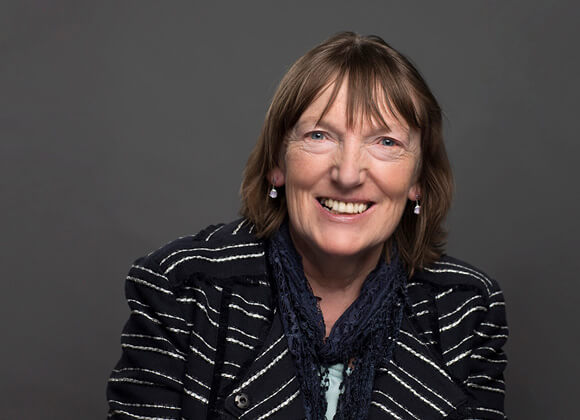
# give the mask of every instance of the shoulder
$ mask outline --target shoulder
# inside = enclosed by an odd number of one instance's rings
[[[458,361],[468,356],[473,349],[468,346],[477,344],[480,339],[495,337],[504,341],[507,337],[507,327],[504,297],[498,283],[484,272],[466,262],[444,255],[441,259],[419,271],[410,279],[407,288],[411,312],[411,316],[431,343],[437,343],[449,366],[459,366]]]
[[[439,260],[416,272],[414,276],[409,280],[409,286],[417,286],[430,289],[434,292],[438,293],[458,291],[471,292],[478,295],[487,300],[501,292],[498,282],[490,277],[483,271],[465,262],[447,255],[443,255]]]
[[[407,289],[412,316],[419,322],[424,323],[423,328],[429,331],[438,331],[439,339],[444,348],[452,343],[455,345],[456,338],[469,336],[476,326],[487,320],[502,328],[506,325],[504,296],[498,282],[490,277],[483,271],[465,262],[449,256],[444,256],[439,260],[419,271],[410,279],[407,285]]]
[[[264,277],[266,273],[265,256],[265,247],[263,241],[256,238],[253,232],[253,224],[245,219],[239,219],[232,222],[210,225],[193,235],[184,236],[168,243],[145,257],[137,260],[138,264],[155,271],[167,278],[174,288],[178,288],[193,277],[211,278],[216,281],[229,281],[242,278],[251,282]]]

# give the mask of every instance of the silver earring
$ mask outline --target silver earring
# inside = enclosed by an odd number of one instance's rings
[[[421,207],[419,203],[419,195],[416,195],[416,203],[414,209],[414,214],[419,215],[421,210]]]
[[[278,194],[278,193],[274,184],[276,181],[275,177],[272,181],[272,187],[268,194],[270,198],[274,199],[277,198]]]

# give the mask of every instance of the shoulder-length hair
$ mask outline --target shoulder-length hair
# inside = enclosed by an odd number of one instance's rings
[[[453,178],[442,136],[442,118],[440,106],[421,75],[408,59],[377,36],[363,36],[350,32],[341,32],[312,49],[296,61],[280,82],[265,118],[261,133],[245,167],[241,188],[242,207],[241,214],[253,223],[257,237],[267,238],[280,227],[287,215],[287,206],[284,194],[273,200],[267,196],[271,187],[268,176],[272,169],[279,166],[284,157],[287,137],[305,110],[327,86],[334,84],[334,89],[325,111],[330,108],[344,80],[348,85],[347,123],[352,124],[359,116],[384,122],[380,110],[386,108],[395,116],[404,120],[408,126],[420,131],[421,155],[418,171],[418,182],[421,193],[421,212],[418,216],[412,211],[415,203],[408,201],[399,225],[385,246],[385,250],[390,249],[389,243],[394,240],[410,274],[439,258],[444,251],[446,233],[443,224],[451,203],[453,187]]]

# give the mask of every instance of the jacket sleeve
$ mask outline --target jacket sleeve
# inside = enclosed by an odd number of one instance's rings
[[[464,294],[456,309],[442,316],[444,320],[440,326],[443,340],[448,331],[453,338],[449,337],[447,344],[443,346],[447,364],[454,377],[460,382],[469,398],[468,404],[462,410],[464,418],[497,420],[506,418],[504,411],[505,384],[503,374],[508,360],[502,349],[508,337],[508,329],[506,321],[504,297],[496,282],[481,275],[487,284],[486,289],[477,294]]]
[[[468,360],[469,371],[467,376],[464,380],[464,384],[470,393],[472,401],[470,408],[472,417],[488,419],[502,419],[506,418],[504,411],[505,383],[503,374],[507,364],[507,358],[502,349],[508,337],[508,331],[503,294],[494,281],[491,290],[484,315],[479,323],[473,330],[474,340],[474,346]]]
[[[108,381],[107,394],[109,409],[109,418],[118,419],[152,418],[173,419],[180,419],[183,382],[189,336],[187,325],[182,309],[166,277],[161,272],[152,257],[138,259],[131,268],[126,279],[126,296],[131,312],[121,336],[122,355]]]

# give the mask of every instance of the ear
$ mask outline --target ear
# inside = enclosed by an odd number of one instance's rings
[[[283,186],[285,182],[285,178],[284,173],[279,167],[274,167],[273,169],[269,171],[268,178],[268,182],[273,185],[277,187]]]
[[[418,196],[420,199],[421,195],[421,191],[418,183],[415,183],[409,190],[408,199],[412,201],[415,201],[417,198]]]

